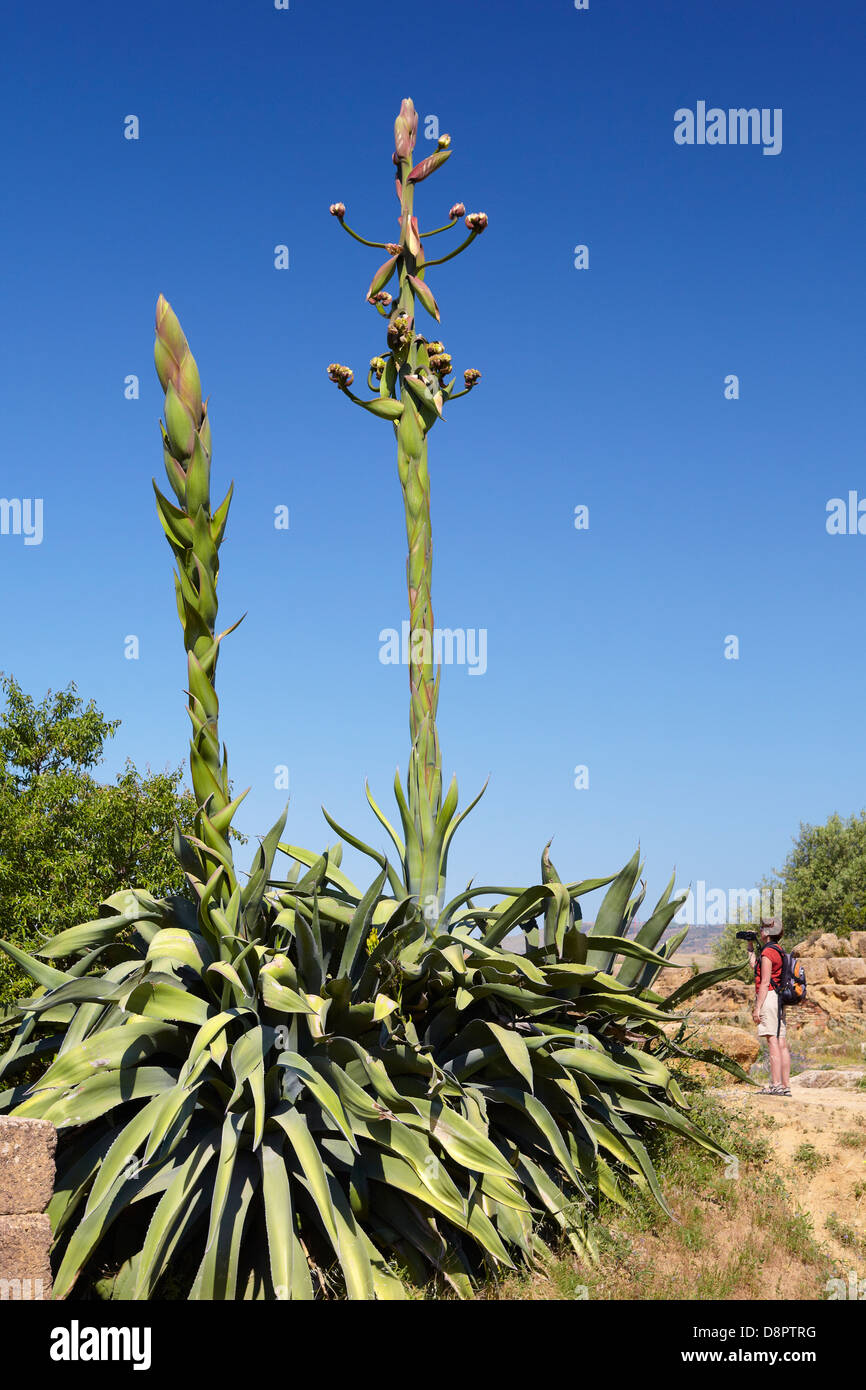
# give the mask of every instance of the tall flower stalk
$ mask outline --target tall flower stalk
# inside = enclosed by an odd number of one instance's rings
[[[231,799],[226,751],[221,749],[218,726],[219,704],[214,683],[221,640],[235,627],[216,633],[219,550],[224,536],[234,484],[215,512],[210,509],[211,432],[197,366],[177,317],[162,294],[156,308],[154,358],[159,381],[165,393],[165,423],[161,425],[165,471],[177,504],[165,497],[154,482],[158,515],[176,560],[175,592],[187,657],[189,712],[192,729],[190,744],[190,773],[197,806],[194,837],[177,847],[201,902],[200,912],[208,914],[210,904],[231,917],[233,928],[238,926],[241,894],[234,867],[230,839],[230,821],[246,793]]]
[[[454,779],[443,803],[442,761],[436,719],[441,669],[434,666],[435,634],[432,600],[432,542],[427,435],[441,417],[445,402],[467,394],[481,377],[475,368],[464,372],[464,389],[456,393],[451,358],[441,341],[429,339],[416,329],[418,305],[439,324],[440,311],[426,278],[427,270],[461,253],[488,226],[485,213],[466,215],[462,203],[452,206],[447,223],[427,233],[420,232],[414,209],[415,187],[439,169],[451,155],[449,135],[442,136],[435,151],[415,165],[413,159],[419,118],[411,99],[404,99],[395,123],[396,194],[400,202],[400,235],[397,243],[374,242],[359,236],[346,222],[344,205],[336,202],[330,209],[347,233],[363,244],[387,250],[389,256],[370,281],[366,299],[387,319],[387,354],[371,359],[367,385],[379,395],[366,401],[352,393],[353,372],[337,362],[328,367],[330,378],[359,406],[391,421],[396,435],[398,471],[404,500],[408,548],[407,577],[410,623],[409,677],[411,747],[405,797],[397,777],[395,788],[406,841],[402,843],[370,797],[373,808],[396,842],[403,861],[408,892],[420,902],[429,921],[437,917],[444,895],[447,849],[453,830],[458,795]],[[426,260],[423,238],[454,229],[463,217],[469,234],[453,251],[437,260]],[[395,297],[385,288],[396,274],[399,289]]]

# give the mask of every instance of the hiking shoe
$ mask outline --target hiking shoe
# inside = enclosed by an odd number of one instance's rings
[[[771,1095],[776,1096],[785,1094],[784,1089],[779,1085],[768,1084],[768,1085],[760,1089],[756,1094],[763,1095]]]
[[[778,1093],[784,1096],[790,1097],[792,1094],[790,1087],[780,1086],[778,1089]]]

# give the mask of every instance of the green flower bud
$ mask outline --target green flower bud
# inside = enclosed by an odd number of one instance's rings
[[[184,460],[192,455],[196,434],[196,424],[189,409],[176,390],[173,382],[169,381],[166,389],[165,408],[165,423],[175,457]]]

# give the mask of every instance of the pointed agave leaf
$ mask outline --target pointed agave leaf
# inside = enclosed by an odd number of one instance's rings
[[[304,990],[314,994],[320,994],[325,980],[325,971],[321,953],[321,943],[317,942],[312,927],[300,913],[296,915],[294,933],[297,946],[299,979]]]
[[[356,1151],[358,1147],[353,1126],[346,1115],[339,1094],[310,1060],[293,1051],[287,1050],[280,1053],[277,1058],[277,1065],[291,1070],[304,1084],[321,1107],[331,1118],[345,1137],[352,1149]]]
[[[642,925],[635,938],[635,943],[656,952],[665,931],[685,900],[685,895],[679,896],[671,902],[671,895],[675,882],[674,873],[647,921]],[[635,957],[622,962],[617,976],[622,983],[631,986],[635,984],[642,973],[640,963]]]
[[[179,1082],[187,1083],[199,1058],[210,1048],[223,1031],[237,1018],[254,1012],[248,1008],[232,1008],[211,1016],[200,1028],[190,1046],[189,1053],[180,1074]]]
[[[305,1118],[294,1106],[285,1105],[272,1112],[272,1118],[284,1131],[306,1179],[327,1234],[336,1252],[339,1243],[330,1187],[319,1147],[310,1131]]]
[[[582,1186],[580,1179],[573,1165],[567,1144],[554,1118],[549,1111],[535,1096],[517,1092],[510,1088],[498,1088],[490,1099],[499,1099],[524,1113],[535,1127],[541,1137],[542,1146],[547,1148],[553,1157],[560,1165],[569,1181],[579,1190]]]
[[[95,1142],[79,1150],[73,1150],[74,1156],[71,1161],[68,1155],[65,1163],[59,1167],[56,1175],[53,1194],[46,1209],[55,1243],[71,1218],[87,1195],[93,1179],[101,1170],[101,1166],[114,1140],[114,1135],[110,1130],[99,1134]]]
[[[596,936],[622,936],[628,928],[627,907],[640,872],[640,853],[639,848],[625,867],[616,877],[601,903],[594,923],[587,934],[590,940]],[[589,949],[585,963],[605,972],[610,970],[613,958],[609,951]]]
[[[231,1065],[236,1084],[228,1104],[233,1105],[241,1098],[245,1086],[249,1086],[253,1103],[254,1125],[253,1150],[257,1149],[263,1138],[266,1113],[264,1074],[264,1054],[270,1043],[266,1043],[266,1033],[262,1026],[255,1026],[242,1034],[231,1048]],[[273,1029],[267,1029],[267,1033],[273,1038]]]
[[[228,1190],[223,1201],[219,1221],[194,1282],[191,1298],[198,1300],[231,1301],[237,1296],[239,1263],[245,1222],[253,1198],[261,1179],[260,1167],[247,1152],[237,1153],[232,1169]]]
[[[223,1124],[217,1165],[212,1184],[209,1222],[204,1255],[196,1276],[191,1296],[205,1300],[225,1295],[220,1293],[228,1284],[231,1244],[231,1220],[233,1213],[229,1209],[228,1238],[223,1224],[236,1167],[243,1116],[238,1113],[227,1113]]]
[[[369,788],[369,784],[365,782],[365,793],[371,808],[379,821],[388,833],[394,844],[402,863],[406,857],[406,847],[394,828],[376,803]],[[375,852],[372,857],[376,858]]]
[[[99,1073],[82,1082],[72,1090],[61,1095],[49,1092],[39,1092],[37,1096],[18,1107],[15,1114],[21,1117],[31,1116],[49,1120],[58,1128],[76,1127],[84,1125],[129,1101],[150,1097],[175,1088],[177,1075],[163,1067],[140,1065]]]
[[[346,875],[342,873],[334,862],[333,857],[329,855],[326,861],[325,878],[350,896],[359,897],[358,889]],[[279,850],[299,863],[309,868],[320,862],[322,856],[316,855],[299,847],[280,842],[278,846]],[[349,843],[376,858],[382,868],[385,862],[375,852],[352,840],[347,833],[333,821],[326,811],[322,808],[323,814],[329,825]]]
[[[336,976],[353,975],[357,972],[359,963],[363,965],[363,959],[358,956],[369,933],[372,918],[373,908],[381,893],[387,872],[383,869],[365,894],[354,913],[347,934],[339,966],[336,972]]]
[[[611,960],[620,954],[637,962],[635,976],[639,970],[641,961],[663,968],[668,962],[656,952],[639,943],[636,939],[614,936],[592,935],[594,951],[599,952],[609,951]],[[629,982],[623,979],[623,971],[621,968],[616,977],[620,984],[625,985]]]
[[[272,1285],[276,1297],[309,1301],[313,1299],[313,1288],[306,1256],[295,1231],[295,1218],[291,1194],[291,1187],[283,1153],[283,1145],[266,1136],[260,1150],[260,1160],[262,1168],[262,1189]]]
[[[534,1080],[532,1060],[524,1039],[514,1029],[506,1028],[486,1019],[484,1026],[499,1044],[510,1065],[525,1082],[530,1092],[534,1089]]]
[[[117,1178],[104,1199],[97,1208],[79,1222],[71,1236],[53,1283],[53,1299],[62,1299],[68,1296],[82,1268],[122,1211],[127,1207],[138,1180],[121,1175]]]
[[[64,1005],[73,1005],[94,1002],[104,1004],[116,1002],[124,997],[129,987],[92,975],[82,979],[73,978],[55,986],[47,993],[32,996],[19,1002],[20,1011],[38,1016]]]
[[[169,927],[158,930],[148,946],[146,958],[152,962],[162,958],[187,966],[198,974],[202,974],[206,963],[210,963],[212,956],[206,944],[201,937],[196,938],[190,931],[176,927]]]
[[[258,987],[264,1005],[281,1013],[315,1015],[317,1011],[307,997],[281,984],[263,969],[259,976]]]
[[[288,812],[288,804],[275,824],[264,838],[257,853],[249,881],[241,893],[245,921],[248,929],[253,931],[272,869],[274,859],[285,824]]]
[[[692,977],[667,997],[667,1005],[671,1008],[676,1008],[688,998],[740,973],[742,969],[742,961],[737,964],[714,968]]]
[[[574,1202],[570,1202],[562,1191],[536,1163],[527,1154],[520,1154],[517,1167],[518,1175],[523,1179],[526,1189],[535,1193],[544,1207],[560,1227],[578,1254],[584,1257],[587,1253],[587,1244],[584,1225],[577,1217],[579,1209]]]
[[[430,1135],[436,1140],[450,1157],[461,1166],[478,1173],[489,1173],[509,1180],[513,1179],[514,1170],[487,1135],[456,1111],[441,1103],[416,1099],[416,1108],[427,1121]]]
[[[138,1165],[136,1158],[139,1149],[145,1144],[150,1133],[152,1122],[159,1112],[167,1093],[158,1094],[148,1101],[114,1138],[97,1172],[87,1200],[86,1213],[90,1212],[100,1205],[117,1178],[123,1173]]]
[[[442,844],[440,875],[444,878],[447,866],[448,853],[454,836],[458,828],[482,798],[489,782],[488,778],[477,795],[460,814],[453,818],[444,833]]]
[[[440,1196],[437,1182],[425,1184],[411,1165],[401,1157],[377,1149],[366,1152],[359,1165],[368,1178],[404,1193],[437,1212],[463,1230],[468,1229],[468,1218],[464,1209],[460,1210]]]
[[[158,1203],[149,1224],[137,1266],[134,1299],[146,1300],[152,1297],[154,1287],[169,1264],[172,1255],[189,1231],[203,1218],[208,1206],[208,1188],[203,1178],[217,1152],[217,1145],[214,1137],[208,1137],[196,1146],[179,1166]]]
[[[11,943],[0,939],[0,949],[4,952],[39,985],[48,990],[52,990],[76,978],[67,972],[61,971],[49,966],[29,955]]]
[[[216,961],[207,967],[207,975],[217,975],[226,981],[235,1000],[236,1006],[240,1009],[244,1006],[249,1004],[251,998],[244,983],[235,967],[227,961]]]
[[[59,1054],[57,1059],[34,1085],[33,1095],[51,1091],[58,1093],[93,1075],[96,1070],[123,1067],[131,1068],[153,1054],[163,1051],[178,1052],[184,1045],[181,1033],[174,1025],[150,1020],[132,1018],[122,1025],[97,1033],[65,1053]]]
[[[195,996],[188,989],[160,981],[152,984],[155,977],[151,975],[129,991],[124,1003],[127,1012],[147,1018],[167,1021],[193,1023],[200,1026],[207,1020],[210,1010],[206,1001]]]

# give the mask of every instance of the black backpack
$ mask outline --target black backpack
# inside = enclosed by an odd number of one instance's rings
[[[788,953],[776,942],[769,942],[766,946],[772,946],[779,953],[781,960],[781,971],[777,991],[779,1002],[779,1019],[777,1033],[780,1032],[784,1006],[802,1004],[806,1000],[807,985],[804,967],[798,958]]]

